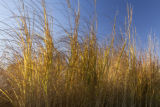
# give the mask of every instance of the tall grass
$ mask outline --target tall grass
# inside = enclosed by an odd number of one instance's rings
[[[135,31],[132,30],[132,8],[128,7],[128,20],[125,25],[125,33],[122,33],[122,41],[117,44],[115,39],[118,38],[115,27],[116,27],[116,22],[113,26],[110,42],[106,43],[106,45],[99,43],[97,34],[96,19],[90,25],[90,29],[86,35],[80,36],[79,32],[80,14],[80,10],[75,11],[75,16],[74,29],[70,32],[66,30],[66,38],[63,43],[68,46],[67,51],[57,48],[54,43],[52,31],[52,18],[47,13],[45,0],[42,0],[41,4],[41,12],[38,11],[32,15],[27,10],[25,3],[21,0],[20,1],[21,5],[19,9],[20,15],[18,15],[12,12],[18,25],[18,29],[11,27],[12,33],[11,37],[15,39],[16,43],[9,48],[14,60],[5,68],[9,86],[8,89],[1,89],[1,91],[14,107],[160,107],[160,84],[159,61],[158,57],[150,47],[148,51],[139,53],[135,45]]]

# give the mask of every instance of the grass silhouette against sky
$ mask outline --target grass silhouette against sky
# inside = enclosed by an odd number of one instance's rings
[[[145,44],[141,44],[143,49],[144,48],[145,48],[147,37],[150,33],[155,33],[157,38],[159,38],[160,36],[160,23],[159,18],[160,20],[160,15],[159,11],[160,9],[159,4],[160,6],[160,1],[158,0],[97,0],[96,7],[98,23],[98,28],[99,38],[103,38],[102,35],[106,34],[110,34],[112,29],[112,24],[113,26],[115,15],[116,17],[117,31],[118,29],[119,31],[120,25],[123,29],[125,20],[124,19],[127,15],[127,4],[130,4],[133,8],[133,24],[136,28],[137,34],[138,39],[142,39],[140,40]],[[66,4],[66,0],[47,0],[46,2],[49,8],[47,9],[53,10],[49,13],[52,14],[55,18],[55,19],[62,23],[66,23],[68,17],[65,15],[66,13],[65,9],[68,7],[64,4]],[[80,0],[80,5],[81,17],[84,17],[84,20],[89,18],[89,14],[91,16],[94,12],[94,5],[93,0]],[[8,22],[8,17],[13,15],[11,15],[8,11],[3,1],[0,3],[4,5],[0,5],[0,21],[5,20],[3,21],[7,20]],[[15,4],[19,4],[17,3],[12,0],[8,0],[4,2],[9,6],[7,7],[13,10],[17,10]],[[77,7],[78,3],[77,1],[71,0],[71,4],[73,8]],[[58,26],[55,31],[60,32]]]

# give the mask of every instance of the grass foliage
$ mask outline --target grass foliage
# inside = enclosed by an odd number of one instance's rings
[[[54,31],[53,27],[52,17],[47,14],[46,5],[44,0],[42,0],[40,11],[33,11],[33,16],[31,12],[27,11],[25,4],[22,0],[18,0],[20,1],[19,15],[11,11],[17,24],[16,28],[10,27],[10,33],[4,32],[7,34],[15,41],[8,48],[12,57],[8,63],[5,74],[8,78],[9,88],[0,90],[15,107],[160,107],[160,84],[159,59],[152,47],[153,46],[149,46],[147,51],[141,52],[136,49],[135,42],[135,30],[132,30],[132,8],[128,8],[128,15],[125,27],[125,32],[121,34],[122,40],[117,42],[118,35],[116,34],[115,23],[113,26],[113,30],[110,39],[107,43],[100,43],[97,39],[97,25],[96,27],[97,20],[95,20],[89,25],[89,29],[86,35],[80,36],[80,31],[79,27],[80,21],[80,10],[75,11],[75,18],[73,30],[71,31],[64,29],[65,33],[65,40],[61,41],[58,48],[54,42],[52,30]],[[63,48],[63,43],[68,48]],[[69,8],[71,7],[68,0]]]

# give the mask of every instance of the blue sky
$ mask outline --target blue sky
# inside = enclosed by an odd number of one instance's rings
[[[160,11],[160,0],[97,0],[97,6],[98,24],[99,38],[101,38],[101,34],[103,35],[106,33],[110,34],[114,21],[114,17],[117,16],[117,21],[116,25],[118,30],[121,26],[123,29],[125,18],[127,15],[127,4],[130,4],[133,8],[133,26],[137,27],[136,28],[138,41],[140,41],[143,48],[144,47],[145,47],[147,43],[147,37],[150,33],[154,33],[156,34],[156,38],[159,38],[160,32]],[[88,16],[93,14],[93,9],[94,7],[93,0],[79,0],[80,1],[80,8],[81,16],[87,18]],[[77,4],[76,0],[70,0],[73,7],[75,6],[76,8]],[[49,5],[52,6],[52,3],[58,2],[58,0],[48,0],[48,2],[52,1],[53,2]],[[62,12],[57,12],[57,14],[60,14]],[[59,18],[59,19],[64,21],[64,19]],[[64,1],[66,0],[61,0],[61,2]],[[59,5],[55,5],[55,7],[57,6]]]
[[[159,38],[160,32],[160,11],[160,0],[97,0],[97,6],[98,24],[98,28],[99,38],[100,38],[107,33],[111,33],[112,26],[114,22],[114,17],[117,16],[117,29],[124,26],[125,15],[126,17],[127,15],[127,3],[132,5],[133,9],[133,24],[136,28],[137,32],[137,37],[142,41],[143,45],[145,44],[147,39],[147,35],[151,32],[155,33],[157,38]],[[65,20],[68,18],[66,14],[65,8],[67,7],[65,3],[65,0],[46,0],[47,4],[47,7],[49,11],[49,14],[53,15],[61,24],[65,26],[65,25],[68,20]],[[88,19],[89,15],[93,15],[93,11],[94,7],[93,0],[79,0],[80,1],[80,6],[81,18],[84,19]],[[0,6],[0,21],[1,21],[10,16],[9,12],[1,5]],[[12,0],[5,0],[10,8],[14,10],[15,10],[14,4]],[[77,7],[77,0],[70,0],[71,3],[73,7]],[[55,31],[60,32],[59,28],[57,27]]]

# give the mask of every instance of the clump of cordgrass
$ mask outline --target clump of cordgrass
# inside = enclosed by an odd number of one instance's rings
[[[79,34],[80,12],[79,8],[75,15],[74,30],[70,32],[64,29],[66,33],[66,40],[64,43],[70,48],[67,48],[67,52],[61,51],[55,46],[52,33],[52,20],[47,13],[45,1],[42,0],[41,11],[36,13],[31,17],[26,8],[25,2],[21,1],[20,11],[20,17],[12,12],[18,24],[18,29],[12,28],[12,35],[8,35],[16,39],[16,43],[14,48],[9,48],[14,57],[14,61],[12,61],[6,69],[6,74],[8,78],[9,85],[11,90],[0,90],[15,107],[53,107],[57,106],[72,107],[116,107],[114,106],[123,107],[131,106],[136,107],[151,106],[158,107],[160,104],[160,88],[159,83],[160,78],[159,69],[159,60],[154,52],[150,50],[138,55],[134,42],[134,32],[132,35],[132,8],[128,8],[128,22],[126,22],[126,26],[125,35],[122,34],[123,40],[119,46],[115,46],[117,36],[115,28],[116,24],[114,24],[110,42],[105,45],[100,44],[97,39],[95,21],[90,25],[90,29],[87,34],[82,37]],[[69,2],[68,2],[69,8],[71,8]]]

